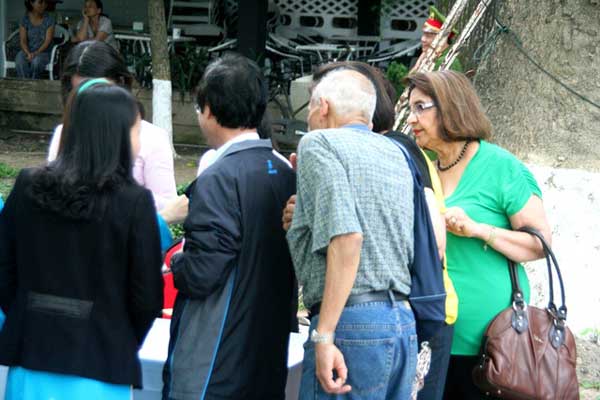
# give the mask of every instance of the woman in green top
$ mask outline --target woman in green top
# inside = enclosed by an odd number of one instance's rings
[[[539,230],[550,243],[551,234],[541,199],[541,191],[533,176],[524,164],[508,151],[486,141],[491,134],[491,124],[483,112],[479,99],[472,85],[464,75],[451,71],[438,71],[413,75],[408,78],[410,89],[409,101],[411,112],[408,119],[419,146],[431,150],[437,154],[436,166],[441,180],[447,208],[445,215],[447,230],[447,266],[459,299],[459,306],[445,391],[445,399],[480,399],[482,395],[472,382],[471,372],[477,361],[484,330],[493,317],[510,303],[511,287],[506,258],[519,262],[535,260],[543,256],[541,244],[530,235],[515,230],[523,226],[530,226]],[[528,300],[529,286],[525,270],[519,266],[519,280]]]

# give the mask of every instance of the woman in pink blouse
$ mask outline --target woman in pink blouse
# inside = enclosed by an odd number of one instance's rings
[[[133,170],[133,176],[138,183],[151,191],[155,202],[156,208],[159,212],[170,200],[177,198],[174,170],[173,157],[167,132],[163,129],[143,120],[140,135],[141,149],[134,161]],[[66,60],[61,80],[64,101],[74,85],[78,84],[84,78],[104,77],[131,91],[132,77],[118,52],[104,42],[94,41],[87,41],[79,44],[71,50]],[[55,160],[59,149],[62,125],[59,125],[56,129],[50,145],[48,161]]]

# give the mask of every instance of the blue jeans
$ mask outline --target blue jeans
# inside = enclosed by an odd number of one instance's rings
[[[454,330],[454,325],[449,325],[445,324],[434,337],[429,340],[431,351],[431,362],[429,371],[425,378],[424,387],[418,393],[418,400],[442,400],[444,393],[444,389],[450,356],[451,347]]]
[[[27,57],[23,51],[19,51],[16,57],[15,63],[18,77],[23,79],[39,79],[41,75],[45,70],[50,58],[47,52],[42,53],[33,58],[31,62],[27,60]]]
[[[414,315],[407,302],[396,302],[388,301],[363,303],[344,308],[336,329],[335,344],[343,354],[348,371],[347,382],[353,389],[345,395],[330,395],[324,392],[316,377],[314,344],[309,339],[305,344],[302,379],[299,400],[339,399],[364,400],[409,400],[416,369],[417,345]],[[311,319],[310,332],[318,326],[318,315]]]

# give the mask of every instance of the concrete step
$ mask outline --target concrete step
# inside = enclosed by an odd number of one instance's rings
[[[217,36],[223,33],[223,29],[217,25],[211,24],[173,24],[173,27],[179,28],[183,31],[185,35],[190,36]]]
[[[173,8],[210,8],[211,4],[211,1],[174,1],[173,4]]]
[[[174,15],[173,14],[172,19],[173,24],[174,24],[178,22],[186,23],[184,22],[197,23],[207,23],[211,22],[209,16],[190,16]]]

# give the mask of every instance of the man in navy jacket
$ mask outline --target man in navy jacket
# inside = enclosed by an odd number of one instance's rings
[[[248,59],[240,56],[226,56],[210,64],[207,68],[197,95],[198,122],[208,144],[216,150],[215,161],[199,176],[190,192],[189,214],[184,224],[185,234],[184,252],[173,257],[171,265],[178,294],[173,313],[168,357],[164,371],[163,399],[284,399],[287,374],[287,350],[290,331],[294,326],[297,299],[294,272],[281,221],[281,210],[289,196],[295,192],[295,174],[286,161],[273,151],[269,140],[260,140],[256,131],[265,113],[268,97],[266,82],[258,66]]]

